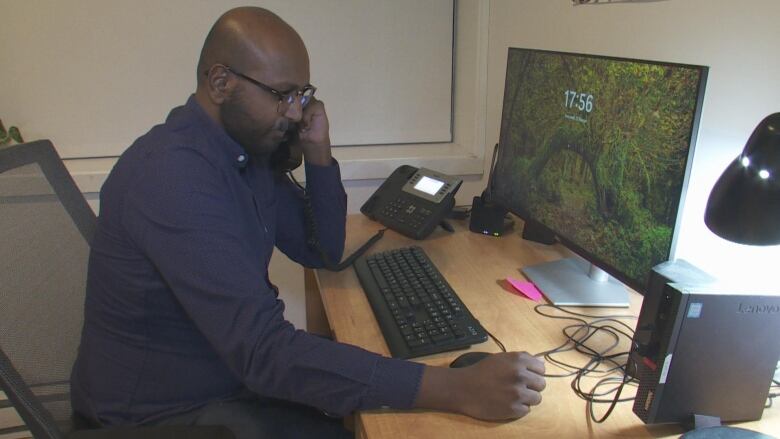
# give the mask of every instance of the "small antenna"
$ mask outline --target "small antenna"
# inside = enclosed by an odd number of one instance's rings
[[[489,172],[488,184],[485,190],[484,197],[489,199],[492,192],[493,184],[493,178],[494,170],[496,163],[499,144],[496,142],[492,156]],[[484,200],[487,201],[489,200]]]

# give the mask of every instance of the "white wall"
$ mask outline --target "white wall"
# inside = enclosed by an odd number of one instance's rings
[[[63,2],[58,0],[4,0],[2,8],[3,24],[0,28],[0,53],[6,61],[0,71],[0,84],[15,85],[0,88],[0,114],[21,127],[29,138],[50,138],[64,158],[118,156],[137,136],[163,120],[171,108],[182,104],[195,88],[197,59],[205,36],[216,18],[228,8],[248,4],[262,5],[276,12],[298,30],[310,50],[311,80],[318,88],[318,97],[328,104],[334,145],[346,145],[451,142],[451,95],[453,0],[393,0],[345,0],[325,2],[317,0],[210,1],[206,0],[128,0]]]
[[[97,193],[118,154],[136,137],[163,120],[169,109],[182,103],[194,88],[196,59],[206,32],[218,15],[232,6],[249,3],[270,7],[299,30],[311,53],[312,81],[319,86],[318,95],[326,101],[332,126],[331,139],[338,145],[362,145],[338,148],[335,154],[341,164],[344,179],[383,179],[398,165],[411,162],[455,174],[481,174],[483,168],[488,8],[486,0],[460,2],[456,19],[458,56],[452,60],[453,0],[337,0],[263,0],[243,1],[173,0],[162,2],[150,0],[82,1],[70,4],[54,0],[5,0],[2,7],[4,23],[0,28],[0,55],[8,61],[0,71],[0,115],[7,124],[19,125],[27,139],[49,138],[54,142],[82,190]],[[453,80],[452,63],[458,72]],[[457,102],[451,106],[454,89]]]

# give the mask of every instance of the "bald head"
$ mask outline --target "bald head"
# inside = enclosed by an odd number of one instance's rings
[[[219,18],[210,31],[203,46],[197,69],[198,89],[202,87],[208,79],[204,73],[215,64],[227,65],[245,73],[260,73],[273,67],[297,70],[304,68],[308,77],[308,54],[301,38],[295,30],[275,14],[265,9],[256,7],[240,7],[228,11]]]
[[[302,105],[280,106],[284,98],[300,91],[309,84],[309,59],[304,43],[295,30],[276,15],[265,9],[254,7],[243,7],[229,10],[217,20],[206,38],[197,69],[197,87],[195,99],[210,118],[223,127],[226,133],[252,155],[269,156],[286,137],[291,126],[300,121],[303,115]]]

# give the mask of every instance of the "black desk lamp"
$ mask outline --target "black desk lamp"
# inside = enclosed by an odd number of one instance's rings
[[[730,241],[751,245],[771,245],[780,244],[780,112],[768,116],[757,126],[748,140],[741,154],[728,166],[714,186],[710,194],[705,213],[705,224],[716,234]]]

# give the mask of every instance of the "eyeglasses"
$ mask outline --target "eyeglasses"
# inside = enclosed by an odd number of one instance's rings
[[[310,84],[305,85],[302,89],[287,93],[283,93],[232,68],[228,66],[224,66],[226,70],[246,80],[265,91],[270,93],[278,98],[277,108],[277,112],[281,113],[285,113],[294,102],[296,99],[300,99],[301,105],[303,108],[310,102],[316,91],[316,87]]]

